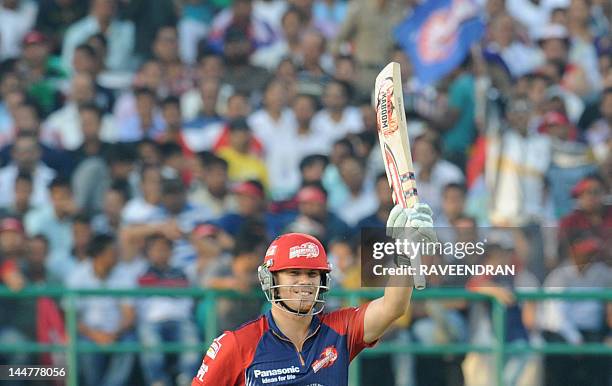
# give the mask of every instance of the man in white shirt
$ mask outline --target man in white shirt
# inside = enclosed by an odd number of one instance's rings
[[[107,56],[105,62],[107,68],[111,71],[129,71],[133,65],[133,52],[135,36],[134,26],[132,22],[120,20],[115,17],[116,11],[116,0],[93,0],[91,3],[90,14],[84,18],[71,25],[66,32],[63,43],[62,60],[66,68],[72,68],[72,58],[75,48],[80,44],[86,41],[90,36],[100,32],[104,34],[107,40],[108,44]]]
[[[128,298],[93,296],[87,296],[79,299],[77,303],[79,340],[87,342],[91,342],[104,345],[119,342],[125,342],[136,341],[133,329],[135,318],[134,301]],[[90,260],[84,262],[76,267],[67,279],[66,286],[72,289],[127,289],[135,287],[135,279],[125,274],[123,270],[117,268],[118,253],[114,238],[107,235],[98,235],[90,243],[89,250]],[[135,357],[133,353],[118,353],[114,354],[96,353],[81,353],[79,357],[81,370],[85,386],[121,386],[126,385],[132,370]]]
[[[27,32],[33,27],[37,13],[37,6],[36,2],[29,0],[4,0],[0,6],[0,35],[2,38],[0,41],[0,61],[11,58],[15,58],[19,56],[21,52],[22,41]]]
[[[312,125],[315,130],[324,132],[331,137],[333,141],[344,137],[348,134],[357,133],[363,130],[364,126],[361,111],[356,106],[348,106],[349,94],[348,96],[349,89],[345,82],[334,80],[327,84],[324,92],[323,99],[324,109],[318,112],[313,118]]]
[[[73,76],[68,102],[60,109],[51,114],[47,119],[42,126],[41,137],[45,143],[57,148],[61,148],[69,150],[74,150],[82,145],[84,138],[81,126],[81,118],[79,112],[79,106],[88,103],[93,103],[95,100],[95,85],[93,77],[87,73],[78,73]],[[109,142],[113,142],[115,138],[114,129],[111,117],[105,114],[102,118],[100,133],[100,139]]]
[[[440,145],[426,134],[422,134],[415,139],[413,143],[413,158],[419,196],[428,202],[431,207],[434,214],[434,218],[439,218],[442,210],[442,192],[444,187],[450,183],[462,183],[464,179],[463,174],[459,168],[453,164],[445,160],[440,158]]]
[[[7,207],[13,203],[14,197],[15,180],[20,172],[24,172],[29,173],[32,177],[32,192],[29,203],[33,206],[43,205],[49,202],[49,198],[47,186],[56,175],[55,171],[44,164],[41,160],[41,149],[36,139],[33,135],[26,133],[18,134],[11,152],[12,162],[0,169],[0,206]]]

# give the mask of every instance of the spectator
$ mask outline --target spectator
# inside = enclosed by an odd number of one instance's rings
[[[228,30],[236,26],[249,34],[245,36],[253,47],[257,48],[261,46],[266,46],[274,42],[275,39],[274,32],[270,26],[256,15],[253,14],[253,9],[252,0],[238,0],[233,2],[231,7],[228,7],[219,13],[213,20],[208,40],[209,45],[219,52],[225,49],[225,45],[227,42]]]
[[[429,300],[422,302],[415,302],[411,312],[412,322],[410,329],[415,341],[426,346],[453,343],[463,343],[467,341],[468,329],[464,314],[465,302],[459,300],[442,302],[433,300]],[[418,356],[415,360],[415,376],[417,384],[424,384],[465,385],[464,376],[461,365],[465,356],[460,354],[458,355],[430,356]],[[450,284],[442,277],[432,275],[427,278],[428,283],[432,288],[441,287]],[[437,264],[443,264],[442,256],[424,256],[424,263],[428,265]]]
[[[348,190],[349,195],[340,200],[335,200],[343,203],[339,205],[329,207],[348,225],[352,227],[356,225],[358,221],[375,210],[378,205],[378,201],[375,194],[374,187],[366,178],[363,162],[354,157],[346,157],[341,162],[339,166],[339,171],[342,179]],[[334,192],[329,193],[334,195]]]
[[[30,199],[30,204],[35,207],[41,205],[47,204],[49,199],[47,190],[46,188],[50,181],[55,177],[56,173],[41,161],[41,148],[32,135],[24,133],[19,135],[11,149],[12,162],[8,165],[0,169],[0,201],[5,208],[14,203],[15,195],[15,183],[17,176],[21,173],[29,173],[32,177],[32,193]]]
[[[164,125],[163,120],[157,108],[157,97],[153,90],[146,88],[136,88],[134,92],[136,104],[136,110],[135,114],[120,121],[116,122],[118,129],[117,136],[117,140],[121,142],[131,142],[138,141],[144,138],[149,138],[153,139],[162,134]]]
[[[197,254],[196,260],[192,264],[186,268],[186,273],[189,278],[192,285],[205,287],[211,277],[211,273],[215,271],[218,265],[226,265],[231,258],[231,256],[224,252],[224,244],[228,244],[227,240],[228,238],[221,229],[214,225],[205,223],[195,227],[191,236],[191,242]]]
[[[164,128],[155,138],[157,142],[164,143],[174,143],[178,145],[182,148],[184,153],[192,155],[192,152],[189,147],[186,139],[183,133],[183,121],[180,106],[180,101],[178,97],[168,96],[160,102],[161,115],[164,122]]]
[[[196,345],[198,341],[197,329],[192,316],[193,300],[189,298],[153,296],[138,301],[139,314],[137,329],[139,338],[142,344],[148,347],[148,352],[141,353],[141,361],[146,382],[150,385],[166,385],[171,383],[171,376],[165,369],[167,359],[163,352],[155,351],[154,347],[167,343],[179,343],[185,345]],[[148,237],[145,242],[144,252],[148,262],[148,268],[138,281],[140,287],[186,287],[189,283],[183,270],[169,266],[173,242],[160,234],[155,234]],[[175,381],[179,385],[188,385],[199,364],[199,353],[192,351],[180,352],[178,359],[179,371]]]
[[[0,35],[3,36],[3,42],[0,48],[0,61],[17,57],[21,52],[21,44],[22,40],[27,33],[33,26],[36,18],[37,10],[37,5],[34,1],[24,0],[8,0],[1,3],[0,8]]]
[[[124,121],[130,119],[130,117],[137,115],[136,99],[133,90],[140,88],[147,88],[155,91],[155,94],[161,97],[166,96],[167,91],[162,83],[163,77],[161,64],[157,61],[152,59],[143,63],[138,69],[134,75],[133,81],[130,88],[121,94],[118,98],[114,106],[113,115],[116,121]]]
[[[106,234],[117,235],[121,221],[121,214],[129,198],[128,188],[124,182],[118,181],[111,185],[104,195],[104,204],[101,213],[93,217],[92,222],[92,228],[95,234]]]
[[[375,190],[378,206],[370,215],[362,218],[355,227],[356,232],[357,231],[364,228],[381,228],[385,227],[388,216],[393,206],[392,194],[385,172],[378,174],[376,178]]]
[[[559,218],[565,216],[572,208],[570,192],[568,188],[572,186],[585,176],[596,171],[593,155],[588,146],[582,142],[578,141],[576,128],[570,123],[565,115],[557,112],[550,112],[544,115],[541,130],[548,133],[551,139],[551,164],[546,176],[551,184],[551,196],[555,210],[555,215]]]
[[[51,51],[55,54],[61,53],[62,45],[65,33],[68,27],[80,19],[86,16],[87,12],[87,3],[76,0],[43,0],[39,2],[35,28],[49,38],[51,46]]]
[[[236,198],[231,192],[229,188],[228,169],[228,163],[223,159],[209,153],[203,153],[198,159],[201,172],[199,177],[192,186],[189,197],[194,203],[210,209],[214,217],[222,216],[224,213],[231,212],[236,209]]]
[[[471,291],[490,295],[506,307],[507,319],[505,330],[505,338],[507,342],[531,342],[530,332],[536,328],[535,321],[536,303],[530,302],[517,303],[513,292],[519,289],[526,291],[539,287],[539,281],[531,272],[518,266],[517,255],[513,245],[517,244],[507,229],[497,229],[491,231],[483,262],[493,267],[504,266],[511,264],[518,268],[515,276],[491,276],[484,275],[471,277],[467,283],[467,288]],[[526,370],[535,365],[533,356],[519,355],[521,356],[510,356],[504,370],[504,379],[507,384],[537,384],[538,380]],[[478,315],[477,305],[471,309],[472,317],[476,319],[476,323],[472,327],[474,332],[472,340],[477,343],[485,343],[492,339],[491,323],[489,313]],[[479,372],[466,373],[466,381],[475,382],[486,378],[486,373],[491,374],[492,370],[482,367]]]
[[[531,221],[541,222],[544,210],[544,179],[551,162],[551,147],[550,140],[547,136],[537,133],[529,133],[529,120],[533,113],[533,106],[526,99],[514,99],[508,106],[506,117],[506,128],[501,137],[490,142],[489,147],[490,156],[497,158],[500,164],[508,164],[508,166],[500,169],[497,179],[497,184],[493,198],[490,220],[494,225],[501,226],[521,225]]]
[[[237,184],[232,190],[236,200],[236,206],[235,211],[232,211],[220,217],[215,223],[226,232],[234,237],[236,237],[243,223],[250,218],[260,218],[266,216],[265,199],[264,192],[262,184],[256,180],[250,180]]]
[[[151,6],[147,1],[130,1],[121,9],[122,13],[125,17],[133,22],[135,39],[134,50],[134,54],[141,58],[148,58],[155,49],[151,47],[154,45],[153,39],[163,27],[176,25],[178,21],[177,9],[176,4],[169,0],[162,0]]]
[[[23,172],[18,174],[15,180],[14,189],[14,200],[8,207],[0,209],[0,217],[14,217],[23,221],[24,216],[31,208],[30,202],[33,189],[33,185],[32,176],[28,173]]]
[[[332,45],[332,52],[336,55],[346,52],[348,44],[352,44],[354,56],[356,60],[359,83],[358,86],[361,93],[369,95],[378,72],[386,63],[383,58],[389,58],[393,45],[391,29],[404,17],[405,10],[391,1],[360,0],[349,4],[344,21]]]
[[[226,64],[223,82],[233,86],[234,90],[250,95],[255,92],[262,89],[265,84],[268,80],[269,74],[265,69],[251,65],[249,61],[255,47],[249,38],[248,33],[244,26],[237,24],[232,24],[225,31],[223,37],[223,54]],[[251,2],[249,0],[240,0],[235,3]]]
[[[300,41],[301,35],[304,31],[304,25],[302,16],[296,8],[289,7],[282,16],[281,23],[282,29],[281,36],[277,41],[270,45],[257,49],[251,57],[251,64],[262,67],[270,71],[275,70],[283,59],[288,57],[296,61],[300,55]]]
[[[255,235],[247,233],[236,238],[236,245],[233,252],[233,258],[224,264],[219,264],[209,274],[209,278],[206,283],[206,287],[216,289],[232,289],[248,294],[260,285],[255,272],[266,249],[266,242]],[[216,315],[218,319],[219,328],[225,330],[238,326],[245,320],[259,314],[263,303],[260,299],[246,299],[233,300],[223,299],[218,302]]]
[[[120,236],[122,241],[126,259],[130,259],[137,255],[145,240],[149,236],[156,233],[160,233],[173,241],[173,248],[171,265],[183,269],[195,259],[195,253],[187,238],[196,224],[209,220],[212,216],[208,210],[194,205],[186,199],[186,190],[182,181],[176,177],[162,180],[161,188],[161,198],[158,210],[151,213],[151,217],[142,222],[122,227]]]
[[[26,89],[28,93],[42,108],[44,116],[61,106],[61,98],[59,92],[59,85],[66,75],[65,71],[49,55],[50,48],[46,37],[41,33],[35,30],[27,33],[24,37],[22,59],[18,65],[22,77],[26,79]]]
[[[155,35],[155,39],[152,45],[153,57],[159,62],[162,67],[163,80],[170,95],[179,95],[188,90],[192,85],[191,74],[181,61],[179,54],[178,39],[178,33],[177,28],[173,25],[167,25],[159,28]]]
[[[293,124],[291,111],[287,107],[288,102],[287,97],[287,93],[283,83],[277,80],[272,80],[265,86],[263,101],[263,107],[251,114],[248,120],[249,125],[252,129],[254,134],[262,141],[267,152],[274,150],[274,142],[275,138],[282,137],[287,133],[293,130],[292,124]]]
[[[97,53],[95,49],[92,45],[85,43],[76,46],[73,61],[73,66],[75,73],[79,73],[83,72],[91,75],[94,81],[95,91],[95,102],[104,112],[108,114],[112,113],[115,101],[114,91],[109,88],[102,86],[98,78],[102,69],[98,62]]]
[[[185,93],[181,98],[181,108],[186,120],[184,134],[190,150],[195,152],[212,149],[215,142],[224,128],[223,119],[219,113],[219,104],[221,84],[218,78],[210,77],[205,77],[200,80],[198,89],[191,90]]]
[[[300,44],[300,60],[298,63],[298,92],[314,96],[318,98],[322,96],[324,91],[324,87],[330,79],[330,74],[333,73],[333,61],[328,53],[326,53],[326,39],[319,31],[312,29],[308,29],[302,36]]]
[[[286,231],[312,234],[320,240],[325,245],[330,241],[336,239],[347,239],[350,235],[350,227],[343,221],[328,209],[327,202],[327,193],[321,186],[313,185],[305,186],[299,190],[296,196],[298,204],[298,213],[294,220],[286,227]]]
[[[128,201],[122,211],[122,225],[125,226],[135,224],[145,224],[149,219],[154,218],[157,212],[161,197],[161,184],[162,178],[160,169],[154,165],[144,165],[140,172],[140,195],[132,198]]]
[[[585,135],[586,139],[593,150],[596,160],[602,163],[611,152],[612,144],[612,87],[604,89],[599,106],[601,118],[593,123],[588,129]]]
[[[73,247],[69,255],[49,255],[47,261],[48,281],[53,284],[64,285],[67,277],[79,266],[88,260],[88,247],[93,235],[91,224],[91,217],[82,213],[78,213],[73,217],[71,231],[73,242]],[[45,236],[40,235],[37,237],[43,237],[49,242]],[[47,245],[48,250],[50,245]]]
[[[79,106],[80,125],[83,136],[83,142],[75,151],[75,159],[84,160],[93,157],[99,157],[104,160],[107,157],[110,150],[111,144],[101,139],[100,135],[101,127],[104,117],[102,110],[96,105],[92,103],[86,103]]]
[[[441,211],[441,193],[444,186],[451,182],[462,183],[464,178],[460,169],[445,159],[441,159],[441,150],[439,144],[435,139],[430,139],[424,134],[417,137],[413,142],[413,156],[415,167],[415,173],[418,184],[419,195],[428,202],[432,209],[436,218],[438,218]]]
[[[51,205],[45,205],[34,209],[27,214],[25,218],[25,227],[28,234],[32,236],[37,235],[43,235],[49,240],[50,246],[50,259],[55,260],[64,260],[70,255],[73,246],[72,229],[72,216],[77,213],[77,208],[73,198],[69,181],[62,177],[56,177],[49,185],[49,192]]]
[[[328,0],[319,0],[314,2],[312,9],[313,19],[314,24],[322,31],[326,38],[331,39],[335,37],[339,31],[341,25],[345,20],[347,16],[347,5],[344,1]]]
[[[491,37],[491,40],[486,48],[485,55],[494,55],[500,57],[512,78],[516,78],[532,72],[540,65],[541,58],[536,48],[528,46],[521,41],[517,33],[515,20],[509,14],[502,14],[491,20],[489,28]]]
[[[263,108],[251,114],[247,121],[253,132],[254,136],[260,140],[264,147],[266,167],[270,178],[270,186],[273,196],[283,198],[283,192],[286,197],[287,190],[294,189],[297,182],[297,164],[302,151],[308,151],[300,146],[299,140],[296,136],[295,120],[291,111],[287,106],[287,93],[283,83],[277,80],[272,80],[267,86],[264,92]]]
[[[1,99],[0,104],[0,146],[3,146],[12,140],[15,128],[15,124],[14,120],[16,115],[16,110],[26,98],[25,94],[22,89],[21,81],[17,74],[18,73],[6,71],[2,76],[0,80],[0,95]]]
[[[354,134],[363,130],[364,126],[360,110],[356,107],[348,105],[349,99],[349,86],[345,83],[341,81],[333,80],[326,85],[323,97],[323,102],[324,108],[315,114],[312,120],[312,127],[328,136],[332,140],[336,140],[344,137],[349,134]]]
[[[598,67],[598,59],[594,41],[597,36],[593,35],[594,30],[591,25],[592,18],[590,14],[589,3],[583,0],[571,0],[567,12],[567,25],[571,46],[569,50],[569,61],[575,65],[580,67],[589,85],[581,86],[589,90],[596,90],[600,89],[602,80]]]
[[[267,169],[261,159],[250,151],[250,146],[252,138],[251,128],[245,119],[237,119],[229,122],[229,146],[224,147],[217,151],[217,155],[226,160],[228,164],[228,174],[231,182],[237,182],[243,181],[254,178],[260,180],[266,188],[269,186]]]
[[[62,174],[69,174],[74,167],[74,163],[70,154],[62,150],[54,149],[41,141],[41,121],[42,113],[37,103],[26,97],[15,109],[15,126],[13,131],[7,135],[6,139],[9,143],[0,150],[0,156],[1,164],[5,165],[11,161],[12,151],[17,137],[21,135],[32,136],[37,142],[41,152],[41,160],[49,167]]]
[[[602,342],[604,331],[610,327],[610,306],[607,307],[607,318],[605,304],[595,300],[572,301],[558,300],[548,300],[542,306],[540,323],[543,330],[543,336],[547,342],[560,342],[575,345],[592,342]],[[600,241],[586,233],[575,235],[569,239],[569,259],[550,273],[543,284],[549,291],[580,291],[586,288],[610,288],[612,277],[607,266],[598,262],[602,251]],[[545,372],[544,385],[577,384],[606,385],[608,381],[609,357],[592,357],[547,355],[544,362]]]
[[[41,134],[42,138],[52,146],[62,149],[74,150],[83,144],[84,136],[79,113],[79,106],[84,104],[95,103],[96,94],[94,81],[91,75],[86,73],[79,73],[74,75],[72,79],[69,100],[61,109],[57,110],[50,115],[44,123]],[[115,134],[110,116],[103,116],[100,128],[100,138],[106,141],[113,141]]]
[[[135,36],[134,26],[131,22],[119,20],[116,16],[116,0],[92,0],[90,8],[89,15],[81,19],[69,27],[65,34],[62,49],[62,60],[66,68],[71,68],[74,51],[77,46],[85,41],[88,37],[97,33],[102,33],[107,40],[108,44],[108,51],[106,55],[105,62],[106,67],[112,71],[123,71],[130,70],[133,66],[133,59],[131,56],[133,52]]]
[[[83,342],[92,342],[99,345],[107,345],[116,342],[132,342],[136,340],[133,330],[136,315],[133,300],[128,298],[106,297],[84,297],[77,302],[79,340]],[[66,284],[69,289],[121,289],[134,288],[135,283],[120,270],[116,269],[118,256],[114,238],[107,235],[98,235],[92,239],[89,248],[89,259],[74,270],[67,278]],[[116,386],[127,385],[134,361],[134,353],[81,353],[79,358],[81,374],[85,385],[89,386],[98,385],[112,385]]]
[[[0,283],[13,291],[19,291],[26,285],[27,279],[23,268],[26,258],[25,238],[21,222],[14,218],[4,218],[0,223],[0,251],[2,255],[0,262]],[[18,299],[2,298],[0,302],[3,311],[0,317],[0,344],[19,345],[34,341],[36,330],[35,318],[31,318],[36,308],[36,299]],[[32,361],[32,355],[25,353],[18,353],[9,355],[1,355],[0,360],[11,365],[22,365]]]
[[[0,221],[0,252],[2,252],[2,260],[0,260],[0,278],[2,283],[14,291],[18,291],[22,289],[25,284],[25,278],[19,266],[25,254],[25,237],[22,222],[15,218],[7,217]]]
[[[331,137],[321,130],[317,130],[312,124],[312,120],[315,113],[317,104],[313,97],[305,94],[299,94],[293,99],[291,117],[291,122],[273,136],[268,137],[273,140],[267,143],[266,158],[266,163],[271,179],[271,196],[276,199],[283,199],[294,193],[298,189],[300,182],[298,171],[301,159],[310,154],[317,153],[326,154],[331,147]]]
[[[561,220],[559,226],[559,240],[567,240],[572,238],[576,232],[588,232],[593,238],[597,238],[602,245],[609,245],[612,227],[612,208],[603,201],[605,184],[599,175],[592,175],[584,178],[575,185],[572,190],[572,195],[576,201],[576,208]],[[601,254],[604,258],[603,263],[612,256],[609,248],[604,248]]]
[[[568,114],[573,122],[577,121],[584,108],[583,103],[575,96],[584,96],[589,92],[588,81],[581,67],[569,62],[569,56],[570,42],[567,30],[564,26],[553,24],[542,26],[537,34],[537,41],[541,48],[544,57],[545,65],[543,69],[547,76],[551,78],[554,82],[558,84],[557,88],[562,90],[563,99],[568,107]]]
[[[301,185],[317,184],[321,184],[323,177],[325,169],[327,166],[329,161],[327,157],[321,154],[310,154],[303,158],[300,162],[299,166],[301,177]]]
[[[441,209],[442,207],[441,215],[436,225],[439,227],[449,227],[464,214],[466,201],[466,196],[467,192],[466,188],[463,184],[451,182],[443,187]]]
[[[72,183],[75,200],[79,208],[82,210],[93,212],[100,210],[102,206],[105,184],[103,183],[109,179],[109,169],[106,162],[113,153],[113,149],[114,145],[102,140],[100,136],[101,125],[103,119],[102,112],[95,104],[87,103],[79,107],[80,122],[83,138],[83,143],[72,153],[75,160],[78,165],[75,169],[72,175]]]

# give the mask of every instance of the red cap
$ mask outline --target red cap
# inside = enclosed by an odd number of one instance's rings
[[[24,233],[24,230],[21,221],[15,218],[5,218],[0,221],[0,232],[8,231],[12,231],[20,233]]]
[[[279,237],[273,241],[268,249],[264,258],[264,263],[271,272],[294,268],[299,269],[311,269],[322,270],[327,272],[331,271],[327,258],[325,250],[319,240],[312,236],[300,233],[289,233]]]
[[[569,120],[565,114],[555,111],[551,111],[544,114],[542,124],[543,127],[553,125],[568,125],[570,124]]]
[[[216,235],[219,231],[219,229],[217,226],[210,224],[201,224],[197,226],[196,226],[192,232],[192,235],[198,238]]]
[[[317,202],[323,204],[325,204],[327,200],[325,193],[320,189],[316,187],[312,186],[308,186],[301,189],[298,193],[296,197],[298,203],[305,202]]]
[[[597,187],[598,183],[597,181],[591,178],[585,178],[581,180],[575,185],[574,186],[571,191],[571,197],[576,198],[586,191],[594,187]]]
[[[578,255],[582,256],[589,255],[596,252],[600,251],[602,245],[601,244],[600,240],[595,237],[588,237],[590,238],[583,239],[572,244],[572,248],[573,252]]]
[[[246,181],[248,182],[243,182],[234,187],[233,192],[237,194],[243,194],[248,196],[252,196],[263,199],[264,197],[264,193],[260,187],[253,183]]]
[[[45,35],[40,32],[35,30],[31,30],[24,36],[23,40],[23,44],[25,45],[43,43],[47,41]]]

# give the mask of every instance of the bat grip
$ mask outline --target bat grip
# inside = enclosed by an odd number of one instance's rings
[[[414,286],[417,290],[421,290],[426,288],[426,281],[425,277],[421,273],[421,268],[422,263],[420,254],[417,253],[410,261],[411,266],[415,271],[413,278]],[[415,195],[411,205],[410,206],[406,200],[402,200],[401,205],[406,208],[411,206],[419,202],[418,198],[419,197]]]

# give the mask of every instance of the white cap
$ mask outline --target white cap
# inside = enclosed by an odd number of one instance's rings
[[[533,37],[536,41],[541,41],[551,39],[567,39],[569,36],[567,29],[563,25],[557,24],[548,24],[536,30]]]

